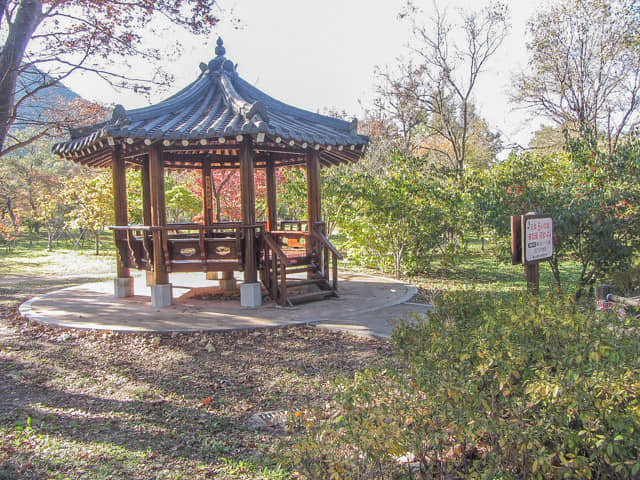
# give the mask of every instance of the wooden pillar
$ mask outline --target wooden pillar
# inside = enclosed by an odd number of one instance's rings
[[[202,207],[203,225],[211,225],[213,221],[212,189],[211,166],[210,162],[204,159],[202,167],[202,190],[203,194],[202,203]]]
[[[151,219],[151,208],[150,183],[149,154],[143,156],[142,163],[141,174],[142,196],[142,201],[143,225],[149,226],[152,224]]]
[[[166,226],[166,221],[164,179],[164,166],[161,145],[159,142],[151,146],[150,151],[149,165],[151,216],[151,222],[152,226]],[[168,284],[168,275],[164,258],[164,232],[158,231],[153,231],[153,248],[154,252],[153,265],[153,283],[156,285]]]
[[[247,136],[240,145],[239,152],[241,195],[242,224],[251,225],[255,224],[255,202],[254,171],[252,145],[252,141],[251,137]],[[245,237],[244,266],[244,283],[257,283],[256,247],[256,242],[253,230],[245,230]]]
[[[265,171],[266,177],[267,201],[267,231],[270,232],[277,229],[277,202],[276,187],[275,164],[272,159],[267,159],[266,167]]]
[[[320,165],[319,152],[314,150],[306,156],[307,188],[308,224],[308,231],[310,232],[315,228],[313,223],[321,221],[321,188]],[[307,255],[316,254],[321,261],[321,251],[317,246],[317,242],[310,236],[306,246]],[[307,276],[310,280],[313,276],[313,272],[308,272]]]
[[[314,223],[321,221],[321,186],[320,165],[319,152],[315,150],[306,156],[307,184],[307,198],[309,231],[311,231]]]
[[[121,151],[120,145],[114,147],[112,154],[112,173],[114,201],[115,223],[118,226],[128,226],[127,198],[125,163]],[[128,255],[124,259],[125,249],[118,249],[117,274],[118,278],[126,278],[130,277],[130,272],[128,266]],[[116,231],[114,233],[116,241],[118,247],[119,243],[127,238],[126,232]]]
[[[152,223],[151,218],[151,205],[150,182],[149,153],[142,156],[141,176],[142,198],[142,224],[146,226],[151,226]],[[153,270],[146,270],[145,273],[147,286],[154,284],[154,274]],[[143,236],[147,236],[147,232],[143,232]],[[150,259],[152,263],[154,259]]]

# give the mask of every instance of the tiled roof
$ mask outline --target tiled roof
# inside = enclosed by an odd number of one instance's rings
[[[215,58],[207,64],[200,64],[201,73],[195,81],[171,97],[155,105],[129,110],[116,105],[111,120],[104,123],[71,131],[71,140],[54,145],[54,152],[64,157],[76,157],[86,155],[121,141],[132,143],[143,140],[147,144],[156,141],[199,141],[203,144],[216,142],[225,137],[236,137],[247,134],[263,141],[265,137],[283,145],[294,145],[332,151],[333,147],[357,152],[359,157],[368,143],[368,137],[356,133],[357,121],[349,122],[295,108],[270,97],[240,78],[233,63],[225,57],[225,50],[219,38]]]

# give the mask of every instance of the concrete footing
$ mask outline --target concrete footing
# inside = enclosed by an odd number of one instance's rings
[[[172,284],[159,284],[157,285],[151,285],[151,303],[153,307],[166,307],[172,305]]]
[[[130,297],[134,295],[134,286],[132,277],[125,277],[121,278],[114,278],[114,296],[117,298],[123,298]]]
[[[242,283],[240,286],[240,298],[242,307],[247,307],[254,308],[260,306],[262,303],[262,296],[261,287],[260,283]]]

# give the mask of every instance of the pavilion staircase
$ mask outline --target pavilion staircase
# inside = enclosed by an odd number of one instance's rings
[[[261,238],[263,255],[260,264],[262,282],[278,305],[291,307],[297,304],[338,296],[337,261],[342,258],[340,254],[324,235],[324,223],[318,222],[310,232],[302,231],[300,222],[283,222],[297,225],[300,230],[281,230],[262,233]]]

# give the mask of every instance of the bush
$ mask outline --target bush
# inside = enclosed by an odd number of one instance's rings
[[[383,372],[365,372],[349,382],[341,382],[332,407],[303,417],[307,433],[301,436],[293,456],[307,478],[410,478],[409,466],[400,464],[400,457],[409,458],[425,478],[640,478],[640,390],[638,320],[597,312],[560,297],[533,298],[525,294],[505,299],[477,295],[469,292],[444,293],[429,321],[414,319],[402,322],[392,337],[402,365]]]

